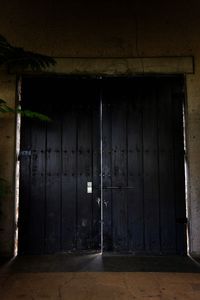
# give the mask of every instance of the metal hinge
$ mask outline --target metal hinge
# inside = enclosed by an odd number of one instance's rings
[[[20,151],[18,158],[19,161],[22,157],[30,157],[31,155],[31,150],[22,150],[24,151]]]

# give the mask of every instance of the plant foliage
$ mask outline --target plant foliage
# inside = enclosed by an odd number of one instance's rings
[[[1,35],[0,36],[0,65],[3,65],[9,69],[13,69],[20,68],[20,70],[29,68],[33,71],[40,71],[51,66],[56,64],[55,60],[52,57],[36,53],[30,52],[32,51],[26,51],[22,48],[13,46]]]
[[[27,51],[22,48],[13,46],[6,40],[7,39],[0,34],[0,66],[6,67],[9,71],[13,70],[14,71],[18,70],[22,71],[26,69],[34,71],[40,71],[51,66],[56,64],[56,61],[51,57],[44,55]],[[0,99],[0,113],[19,113],[23,116],[30,118],[35,118],[44,121],[50,121],[49,117],[40,113],[28,110],[22,110],[19,108],[14,109],[8,106],[5,100]],[[0,200],[9,192],[9,189],[7,181],[0,177]]]
[[[21,70],[29,69],[33,71],[40,71],[51,66],[56,64],[56,61],[52,57],[24,50],[23,48],[13,46],[6,40],[7,39],[0,34],[0,66],[5,66],[9,70],[18,70],[23,71]],[[19,113],[23,116],[31,118],[35,118],[44,121],[51,121],[47,116],[40,113],[27,110],[21,110],[20,108],[14,109],[8,106],[4,100],[0,98],[0,113]]]
[[[44,55],[27,51],[22,48],[17,47],[13,46],[0,34],[0,66],[4,66],[10,70],[16,70],[17,67],[21,70],[30,69],[33,71],[40,71],[43,69],[47,68],[52,65],[56,64],[55,60],[51,57]],[[19,108],[14,109],[7,105],[6,101],[0,98],[0,113],[19,113],[25,117],[37,119],[44,121],[50,121],[49,117],[40,113],[29,110],[23,110]],[[5,179],[0,178],[0,199],[4,195],[7,190],[6,183]]]
[[[50,118],[47,116],[43,114],[29,110],[22,110],[19,108],[14,109],[8,106],[4,100],[2,99],[0,99],[0,112],[3,113],[20,113],[21,115],[21,116],[25,117],[38,119],[42,121],[50,121]]]

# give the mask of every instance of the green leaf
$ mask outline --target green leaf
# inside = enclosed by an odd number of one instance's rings
[[[20,113],[21,115],[21,116],[30,118],[35,119],[37,119],[42,121],[46,121],[48,122],[52,120],[46,115],[36,112],[29,110],[23,110],[19,108],[14,109],[8,106],[4,100],[2,99],[0,99],[0,112],[5,113]]]
[[[12,69],[20,68],[20,70],[29,68],[34,71],[40,71],[51,66],[56,64],[56,62],[53,58],[49,56],[31,52],[32,51],[27,51],[22,48],[13,46],[1,35],[0,36],[0,65],[5,65],[7,68]]]
[[[17,47],[13,46],[8,42],[6,38],[0,35],[0,65],[4,65],[8,68],[12,70],[18,68],[21,70],[29,68],[34,71],[40,71],[48,67],[56,64],[56,62],[53,58],[49,56],[31,52],[32,51],[26,51],[22,48]],[[0,99],[0,113],[20,113],[23,117],[35,118],[44,121],[50,121],[49,117],[40,113],[29,110],[14,109],[8,106],[6,102],[2,99]]]
[[[18,114],[19,113],[21,113],[22,116],[30,118],[38,119],[42,121],[46,121],[48,122],[52,120],[47,116],[43,114],[36,112],[28,110],[23,110],[17,109]]]
[[[7,105],[5,100],[1,99],[0,100],[0,112],[5,113],[9,113],[10,112],[14,113],[15,111],[16,110],[12,108]]]

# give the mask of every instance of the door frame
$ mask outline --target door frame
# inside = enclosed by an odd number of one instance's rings
[[[54,77],[59,78],[57,77],[74,78],[79,78],[81,77],[86,78],[97,79],[108,78],[112,78],[113,76],[98,76],[100,75],[95,76],[91,76],[71,75],[61,75],[53,74],[37,75],[39,74],[33,75],[35,76],[28,74],[30,75],[24,75],[24,77],[44,77],[42,76],[49,77]],[[152,78],[159,77],[177,77],[177,74],[151,74],[153,75],[145,74],[139,74],[141,75],[131,76],[125,76],[127,75],[121,76],[114,76],[120,78],[120,77],[124,78],[149,77],[154,77]],[[101,252],[103,253],[103,190],[102,186],[103,182],[103,178],[101,178]],[[18,98],[22,97],[21,96],[20,85],[20,81],[24,79],[20,78],[19,83],[18,94]],[[188,217],[188,205],[187,198],[188,200],[188,196],[186,193],[186,200],[185,198],[186,204],[186,211]],[[101,115],[100,122],[102,122],[102,98],[100,102],[100,106]],[[185,142],[186,142],[186,126],[184,126],[184,130]],[[100,128],[101,132],[101,142],[102,140],[102,123]],[[184,108],[186,111],[186,96],[185,98]],[[184,119],[184,125],[186,122],[186,114],[185,112]],[[187,231],[187,248],[188,246],[188,229]],[[20,136],[19,128],[18,129],[18,140]],[[185,77],[182,75],[178,75],[183,78]],[[102,163],[102,155],[101,156],[101,165]],[[188,170],[185,170],[185,175],[187,171]],[[18,123],[19,121],[19,115],[18,117]],[[102,141],[101,143],[101,149],[102,147]],[[102,171],[101,173],[101,177],[102,177]],[[186,184],[188,185],[187,181]],[[15,217],[18,218],[18,216]],[[20,100],[22,99],[17,99]],[[186,147],[186,143],[185,144]],[[102,154],[102,150],[101,153]]]

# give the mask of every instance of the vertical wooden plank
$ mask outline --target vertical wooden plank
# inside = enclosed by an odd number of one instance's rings
[[[114,188],[119,186],[123,187],[127,186],[127,145],[126,136],[127,124],[126,120],[127,114],[127,110],[126,101],[123,101],[124,92],[125,87],[124,87],[121,82],[120,91],[117,87],[114,96],[113,94],[112,109],[112,184]],[[112,189],[113,207],[112,206],[113,213],[113,247],[115,251],[122,251],[128,249],[127,228],[127,191],[123,189]]]
[[[101,226],[100,219],[101,221],[100,197],[101,195],[100,190],[100,177],[101,179],[100,172],[101,172],[100,167],[101,160],[100,153],[100,90],[97,82],[93,81],[92,84],[93,85],[92,92],[91,106],[92,108],[92,126],[93,130],[92,143],[92,157],[93,179],[92,210],[92,248],[95,250],[100,250],[101,246]]]
[[[160,234],[159,211],[159,197],[158,164],[157,131],[157,108],[154,81],[148,78],[148,82],[146,81],[143,82],[143,88],[144,92],[143,97],[143,162],[144,166],[143,168],[144,172],[143,176],[144,180],[144,211],[145,233],[145,249],[146,253],[160,253]]]
[[[159,80],[157,91],[158,99],[158,145],[159,151],[158,155],[159,165],[159,181],[160,203],[160,224],[161,252],[164,254],[172,254],[176,253],[176,240],[175,207],[174,182],[174,170],[173,161],[174,157],[173,152],[173,140],[172,109],[171,88],[169,79],[164,78]]]
[[[46,234],[45,253],[54,253],[60,250],[60,229],[61,207],[61,187],[60,183],[61,161],[61,125],[60,116],[58,116],[54,113],[52,120],[47,126],[47,147],[46,176]]]
[[[87,194],[87,182],[93,182],[94,187],[99,185],[100,164],[99,115],[99,105],[97,108],[97,89],[87,80],[78,79],[52,80],[48,79],[36,80],[31,79],[27,91],[30,108],[38,112],[38,107],[42,113],[47,113],[53,120],[47,125],[46,136],[44,127],[33,122],[33,145],[28,146],[27,142],[24,143],[25,148],[29,147],[32,151],[32,161],[30,166],[30,157],[22,157],[25,162],[25,171],[21,167],[22,176],[26,181],[23,185],[23,190],[20,194],[24,200],[20,201],[22,208],[23,229],[20,231],[22,252],[30,253],[53,253],[62,250],[73,250],[100,249],[100,210],[98,204],[99,189],[93,189],[93,194]],[[31,138],[31,129],[29,125],[25,138]],[[76,118],[79,120],[79,128],[77,128]],[[45,210],[45,218],[41,218]],[[40,108],[44,105],[44,111]],[[45,242],[45,249],[42,248]],[[69,95],[70,99],[65,97]]]
[[[91,85],[89,80],[71,80],[68,89],[70,99],[71,111],[68,104],[66,107],[66,112],[64,117],[63,130],[63,145],[66,149],[63,154],[63,173],[66,178],[62,183],[63,195],[66,200],[62,203],[63,211],[63,228],[62,232],[65,237],[65,248],[69,250],[75,249],[80,250],[99,249],[100,245],[100,208],[98,204],[99,189],[94,187],[99,187],[100,162],[99,117],[99,107],[97,99],[97,90],[94,81]],[[92,194],[87,194],[87,182],[92,182],[93,188]]]
[[[174,112],[173,116],[174,150],[174,165],[175,187],[175,192],[176,214],[176,220],[177,242],[176,240],[177,253],[182,255],[186,254],[187,249],[186,238],[186,213],[185,194],[184,157],[184,148],[183,125],[183,104],[184,100],[183,85],[183,79],[179,78],[173,82],[172,89],[173,113]]]
[[[45,159],[46,129],[46,125],[43,121],[32,121],[32,148],[30,176],[31,176],[30,185],[30,195],[29,202],[30,200],[29,229],[29,254],[39,254],[44,253],[45,224],[44,218],[45,216]]]
[[[30,227],[29,223],[30,205],[30,189],[31,183],[30,185],[31,179],[30,172],[31,160],[31,156],[21,155],[20,160],[20,172],[19,195],[19,225],[18,223],[19,228],[18,249],[20,255],[27,253],[29,249],[28,244],[29,246],[29,233]],[[31,150],[31,121],[23,119],[21,126],[21,140],[20,151]]]
[[[102,158],[103,166],[102,164],[103,184],[103,203],[104,201],[103,210],[103,243],[104,243],[103,247],[104,251],[113,251],[113,227],[112,229],[113,224],[112,205],[113,205],[112,200],[112,190],[104,187],[112,187],[112,123],[112,112],[111,107],[112,99],[110,99],[107,89],[109,88],[109,84],[107,87],[108,82],[107,84],[105,80],[102,90],[102,102],[103,100],[102,107],[102,150],[103,148]]]
[[[22,230],[26,232],[26,247],[25,254],[36,254],[43,253],[44,249],[44,224],[45,202],[45,137],[46,123],[38,120],[24,119],[22,117],[21,146],[21,150],[30,150],[31,155],[27,157],[22,155],[22,161],[29,160],[29,164],[24,169],[23,162],[21,166],[21,178],[26,177],[25,181],[20,183],[20,189],[29,189],[29,195],[27,194],[24,201],[26,202],[22,214],[25,221]],[[46,105],[44,99],[44,87],[41,88],[41,82],[42,81],[30,78],[23,78],[22,99],[22,109],[27,109],[44,113],[46,113]],[[23,200],[23,195],[20,194],[20,207]],[[30,141],[24,144],[23,140]],[[20,231],[18,235],[21,235]],[[25,127],[25,130],[22,128]]]
[[[77,162],[76,157],[76,142],[77,128],[76,107],[72,106],[71,100],[74,99],[72,95],[68,94],[68,98],[72,97],[73,98],[68,100],[68,106],[67,106],[63,116],[62,131],[62,225],[61,229],[62,239],[62,249],[63,251],[76,249],[76,199],[77,195],[76,186],[76,166]]]
[[[18,223],[19,231],[18,244],[18,248],[19,254],[23,254],[27,253],[28,249],[28,240],[29,236],[28,229],[29,225],[28,223],[29,219],[30,191],[30,181],[31,179],[30,174],[31,156],[20,155],[19,159],[20,159],[20,178],[19,187],[19,218]],[[22,151],[31,150],[31,121],[28,119],[21,119],[20,146],[20,152]],[[22,86],[22,101],[21,105],[23,109],[28,101],[27,92],[29,87],[27,82],[23,77]]]
[[[78,130],[77,153],[77,188],[78,192],[77,221],[77,249],[84,250],[91,249],[92,241],[92,201],[93,197],[92,194],[87,193],[87,182],[93,182],[92,165],[92,138],[93,134],[92,121],[92,111],[91,107],[89,89],[85,86],[80,86],[80,103],[81,101],[78,117]]]
[[[138,253],[144,252],[144,226],[143,203],[143,151],[142,112],[142,99],[141,94],[142,88],[140,79],[136,80],[130,81],[129,89],[128,118],[127,122],[128,126],[127,130],[128,140],[128,187],[134,187],[127,191],[128,203],[128,234],[129,250]]]

